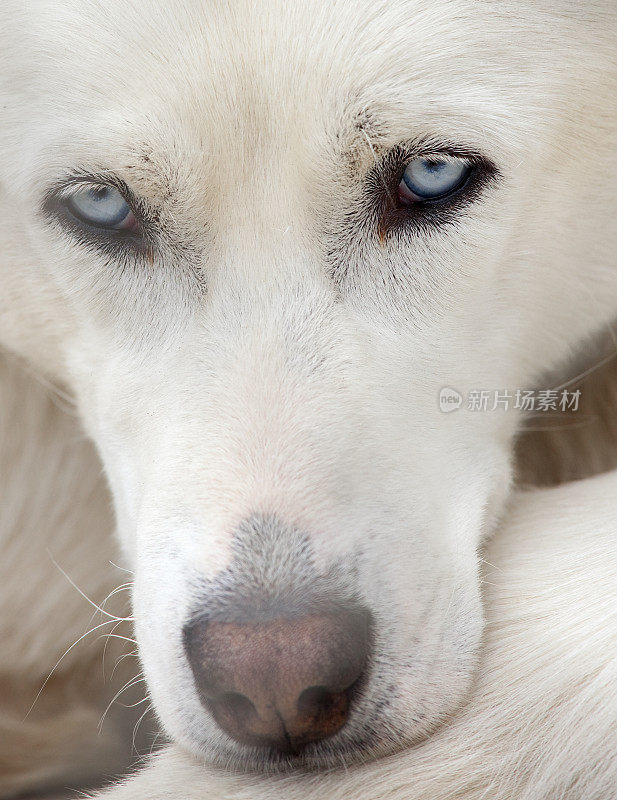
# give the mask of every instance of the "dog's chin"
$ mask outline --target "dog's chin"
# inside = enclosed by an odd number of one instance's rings
[[[368,735],[364,738],[345,745],[329,745],[326,741],[314,746],[307,746],[302,751],[285,753],[273,748],[223,748],[218,748],[214,751],[201,752],[201,759],[208,767],[228,772],[269,775],[293,773],[311,773],[347,767],[357,764],[378,759],[404,747],[405,743],[401,741],[397,748],[391,740],[388,744],[373,735]]]

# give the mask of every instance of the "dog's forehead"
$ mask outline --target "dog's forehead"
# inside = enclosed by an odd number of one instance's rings
[[[516,164],[529,143],[532,127],[536,138],[548,109],[555,109],[546,95],[561,85],[568,65],[559,59],[559,73],[546,55],[547,11],[523,9],[533,0],[498,5],[484,0],[308,0],[292,4],[283,0],[191,0],[150,0],[104,3],[94,0],[60,0],[54,3],[35,0],[26,6],[10,0],[4,32],[9,53],[15,47],[22,72],[7,92],[20,91],[20,104],[27,97],[34,118],[49,122],[51,153],[32,162],[56,165],[58,177],[74,166],[92,166],[94,153],[100,164],[120,173],[144,194],[164,195],[175,185],[229,185],[259,164],[290,165],[297,173],[308,163],[323,183],[331,173],[325,160],[335,151],[371,160],[377,148],[429,135],[488,151],[498,162],[504,153]],[[45,153],[45,124],[40,124],[33,149]],[[564,41],[569,29],[561,24]],[[579,20],[573,29],[581,36]]]
[[[483,0],[354,0],[305,0],[301,2],[238,0],[223,2],[145,0],[141,2],[108,3],[61,0],[52,4],[38,0],[17,12],[10,27],[17,28],[32,58],[23,60],[36,76],[36,88],[45,87],[57,110],[82,115],[90,111],[96,120],[104,109],[129,116],[138,109],[163,107],[181,114],[190,109],[194,129],[210,137],[218,130],[221,140],[230,141],[238,128],[267,132],[274,122],[307,128],[334,123],[332,109],[349,110],[342,133],[352,131],[359,112],[371,110],[365,117],[379,119],[383,132],[400,112],[403,96],[407,117],[443,112],[484,116],[483,125],[500,111],[494,95],[508,96],[509,87],[519,85],[520,75],[536,69],[530,56],[538,56],[537,24],[512,12],[507,16]],[[514,43],[517,34],[523,27],[526,35]]]

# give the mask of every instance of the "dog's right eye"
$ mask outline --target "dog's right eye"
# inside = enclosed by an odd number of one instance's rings
[[[449,196],[462,187],[473,172],[474,167],[463,159],[444,159],[417,157],[407,164],[398,188],[398,196],[401,203],[406,206],[421,202],[440,200]]]
[[[137,221],[129,205],[121,194],[116,188],[106,185],[82,187],[63,200],[63,205],[70,214],[81,222],[97,228],[120,231],[134,231],[137,226]]]

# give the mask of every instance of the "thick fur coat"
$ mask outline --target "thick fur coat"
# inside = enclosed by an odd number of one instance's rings
[[[0,796],[90,781],[124,768],[139,719],[151,703],[171,747],[109,798],[336,798],[606,798],[615,793],[614,614],[614,474],[513,495],[514,479],[548,484],[606,469],[612,462],[613,383],[585,398],[587,413],[600,408],[604,429],[574,422],[575,432],[524,433],[524,412],[515,405],[444,413],[437,399],[448,386],[463,395],[576,385],[570,379],[611,363],[617,307],[617,149],[617,13],[612,2],[568,3],[397,0],[384,2],[129,2],[5,0],[0,11],[0,281],[2,520],[0,699]],[[202,701],[182,638],[194,616],[235,614],[242,603],[260,607],[303,594],[360,603],[372,617],[371,659],[344,727],[284,761],[226,735]],[[410,167],[461,169],[467,178],[437,203],[405,194]],[[121,225],[82,214],[84,199],[127,210]],[[98,720],[124,683],[132,710],[113,704],[99,734]],[[105,642],[117,683],[105,682],[98,667]],[[106,638],[90,649],[76,641],[95,625]],[[231,778],[226,769],[258,773]]]

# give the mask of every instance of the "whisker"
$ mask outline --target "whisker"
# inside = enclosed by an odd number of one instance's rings
[[[121,618],[106,611],[98,605],[85,594],[55,560],[48,547],[47,552],[51,561],[54,565],[75,589],[87,602],[104,615],[116,621],[128,621],[132,620],[132,617],[127,617]]]
[[[115,702],[121,695],[121,694],[139,683],[145,682],[145,679],[141,674],[129,680],[114,696],[107,706],[98,724],[98,730],[100,734],[106,717],[109,711]]]
[[[102,602],[101,605],[103,608],[107,602],[115,595],[128,590],[133,586],[132,582],[128,582],[118,586],[110,592]]]
[[[152,709],[152,704],[150,703],[144,712],[140,717],[137,722],[134,728],[132,740],[132,752],[136,752],[136,735],[139,727],[142,721],[145,717]],[[148,698],[144,698],[145,701]]]
[[[105,643],[103,650],[102,657],[102,664],[103,678],[105,681],[105,659],[110,637],[107,637]],[[117,629],[123,622],[117,622],[112,629],[111,634],[114,634]],[[113,677],[113,670],[112,675]]]
[[[132,638],[123,636],[116,634],[111,633],[109,634],[103,634],[99,637],[100,639],[104,638],[108,639],[112,638],[128,642],[132,644],[137,645],[137,641]]]
[[[95,627],[87,631],[74,642],[63,654],[58,660],[44,681],[37,694],[24,719],[26,719],[32,711],[35,705],[49,681],[57,668],[63,660],[85,637],[98,630],[106,625],[111,624],[114,620],[106,620]]]
[[[117,658],[114,667],[110,676],[110,681],[113,680],[116,670],[121,661],[127,658],[132,657],[137,657],[138,654],[136,650],[122,655]]]
[[[148,754],[150,756],[152,756],[152,754],[156,745],[156,743],[161,735],[161,731],[158,731],[154,737],[153,741]]]
[[[130,581],[119,585],[108,594],[101,604],[101,607],[105,607],[106,603],[114,596],[124,591],[130,590],[134,582]],[[109,642],[109,636],[105,643],[102,656],[102,662],[103,676],[105,679],[105,659]],[[125,620],[119,620],[110,633],[114,634],[117,629],[122,623]],[[113,670],[112,675],[113,677]]]
[[[122,707],[127,709],[134,708],[142,704],[148,700],[148,696],[145,696],[145,697],[131,704],[119,703]]]
[[[132,575],[135,575],[134,571],[122,566],[121,566],[110,560],[109,559],[109,563],[113,566],[119,570],[123,571]]]

